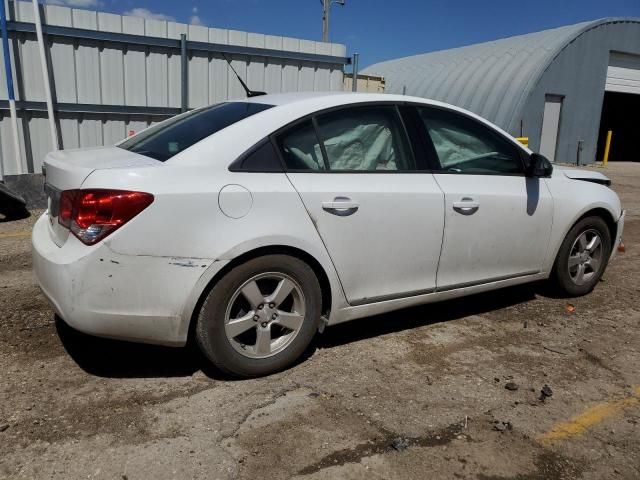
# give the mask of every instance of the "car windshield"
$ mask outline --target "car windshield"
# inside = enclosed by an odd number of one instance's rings
[[[262,111],[269,109],[272,105],[244,102],[231,102],[218,104],[193,111],[185,115],[181,115],[148,129],[118,145],[119,147],[132,152],[147,156],[163,162],[205,138],[237,122]]]

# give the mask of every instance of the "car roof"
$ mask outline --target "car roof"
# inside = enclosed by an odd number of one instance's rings
[[[399,95],[372,93],[344,92],[337,91],[332,92],[299,92],[272,94],[262,95],[245,99],[241,99],[237,101],[267,104],[277,106],[282,106],[295,103],[316,102],[319,100],[325,100],[332,103],[341,104],[375,101],[406,101],[411,100],[423,103],[432,103],[424,98],[416,98]]]
[[[294,107],[291,109],[301,111],[335,107],[352,104],[375,102],[404,102],[421,104],[443,108],[469,116],[513,139],[511,135],[499,127],[473,112],[457,106],[436,100],[418,97],[396,94],[333,91],[335,92],[298,92],[262,95],[245,99],[239,99],[235,101],[268,104],[277,107]],[[514,140],[522,148],[531,154],[530,150]]]

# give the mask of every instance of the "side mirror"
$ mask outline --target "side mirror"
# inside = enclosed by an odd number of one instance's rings
[[[553,169],[551,162],[547,158],[542,155],[537,153],[532,153],[529,159],[529,164],[527,167],[526,175],[530,177],[547,177],[551,176]]]

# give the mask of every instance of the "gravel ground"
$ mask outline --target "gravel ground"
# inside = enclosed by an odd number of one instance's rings
[[[571,479],[640,478],[640,213],[640,164],[611,164],[606,170],[628,211],[625,238],[627,250],[609,266],[602,283],[588,296],[569,300],[547,296],[543,285],[519,287],[370,318],[327,329],[308,358],[286,372],[260,379],[234,382],[207,368],[193,349],[170,349],[96,339],[75,332],[59,323],[35,283],[31,268],[28,232],[38,215],[0,225],[0,478],[68,479],[307,478],[386,478]],[[540,394],[546,384],[552,396]]]

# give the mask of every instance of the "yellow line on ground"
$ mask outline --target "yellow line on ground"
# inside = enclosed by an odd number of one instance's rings
[[[0,238],[7,238],[22,237],[26,237],[31,236],[31,231],[26,231],[28,232],[18,232],[4,233],[0,233]]]
[[[591,427],[596,425],[611,417],[619,414],[630,407],[640,406],[640,387],[636,387],[630,396],[621,399],[608,402],[597,405],[587,410],[573,418],[569,421],[556,424],[551,430],[543,434],[537,438],[538,442],[545,446],[548,446],[555,442],[582,435]]]

